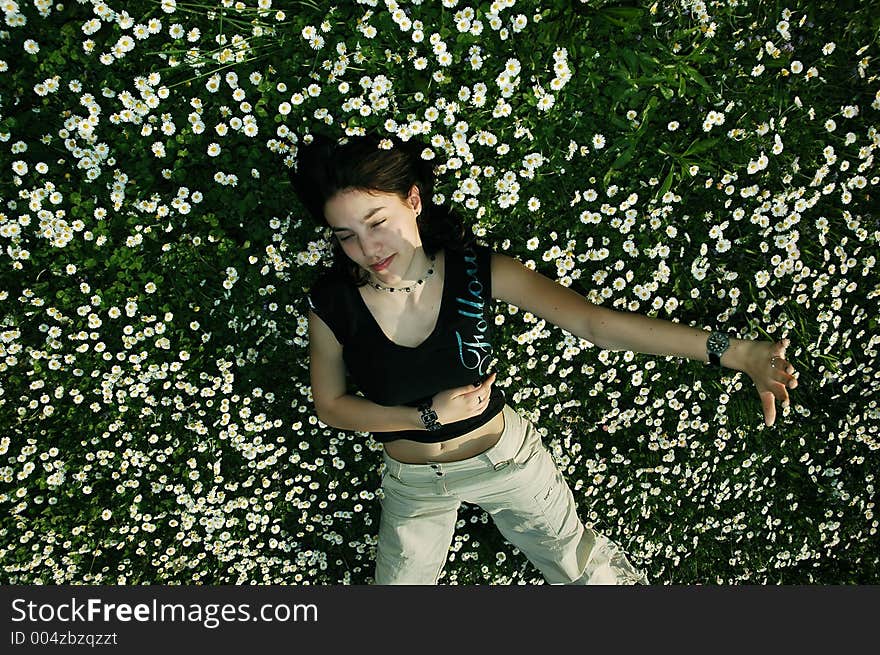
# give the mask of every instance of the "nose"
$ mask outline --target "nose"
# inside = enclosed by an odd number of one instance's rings
[[[365,234],[359,241],[362,252],[365,258],[370,259],[374,259],[382,253],[382,247],[378,240],[371,236]]]

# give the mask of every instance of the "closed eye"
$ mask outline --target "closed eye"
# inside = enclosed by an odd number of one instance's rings
[[[370,229],[375,228],[380,225],[386,222],[387,219],[383,219],[381,220],[376,222],[370,225]],[[347,234],[347,235],[343,237],[339,237],[339,241],[341,242],[346,241],[351,238],[352,234]]]

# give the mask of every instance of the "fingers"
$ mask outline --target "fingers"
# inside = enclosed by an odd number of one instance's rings
[[[777,359],[775,367],[779,374],[775,376],[775,380],[787,388],[794,389],[797,385],[798,381],[794,374],[796,369],[783,359]]]
[[[793,388],[797,384],[793,384],[789,381],[793,380],[793,376],[783,373],[783,377],[776,380],[781,388],[777,391],[771,392],[771,398],[779,401],[784,408],[788,408],[790,404],[790,400],[787,391],[788,388]]]
[[[466,388],[468,393],[475,393],[480,395],[484,395],[489,392],[491,386],[494,382],[497,374],[493,372],[481,383],[474,387],[470,387]]]
[[[478,415],[486,409],[491,397],[491,384],[495,378],[494,373],[484,382],[451,389],[442,393],[444,397],[444,409],[443,418],[449,421],[456,421],[466,419]]]
[[[478,406],[481,406],[487,403],[491,395],[491,387],[497,374],[492,373],[475,391]]]
[[[769,427],[773,426],[776,417],[775,398],[772,392],[764,392],[760,394],[765,421],[765,425]]]
[[[774,425],[776,418],[776,401],[778,400],[784,409],[789,408],[790,404],[788,390],[796,388],[798,384],[795,367],[785,358],[785,351],[791,340],[783,339],[772,345],[770,363],[773,370],[770,375],[770,381],[779,384],[777,389],[774,384],[770,384],[770,389],[765,388],[760,394],[761,403],[766,426],[770,427]]]
[[[489,396],[491,384],[495,381],[497,374],[493,371],[483,382],[458,388],[455,391],[452,395],[453,397],[473,395],[475,397],[478,395],[482,397]]]
[[[789,361],[785,359],[785,351],[787,346],[791,344],[789,339],[783,339],[775,343],[772,350],[773,356],[771,360],[774,364],[773,368],[775,368],[781,375],[775,379],[788,388],[796,388],[798,384],[797,378],[795,377],[796,371],[793,365]]]

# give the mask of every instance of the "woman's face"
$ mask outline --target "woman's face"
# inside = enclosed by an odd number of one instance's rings
[[[346,255],[373,276],[386,284],[393,285],[396,281],[414,279],[409,270],[412,264],[416,250],[422,246],[416,219],[422,208],[418,188],[413,186],[405,200],[396,194],[376,191],[344,190],[333,196],[324,206],[324,215]],[[423,274],[417,270],[416,275]]]

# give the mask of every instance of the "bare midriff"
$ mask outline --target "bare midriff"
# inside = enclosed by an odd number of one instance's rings
[[[404,439],[399,439],[385,443],[384,447],[387,454],[394,459],[403,463],[418,464],[424,464],[430,462],[451,462],[464,460],[484,452],[497,443],[503,431],[505,423],[503,412],[499,412],[496,416],[482,426],[466,434],[445,441],[434,443],[425,443]]]

